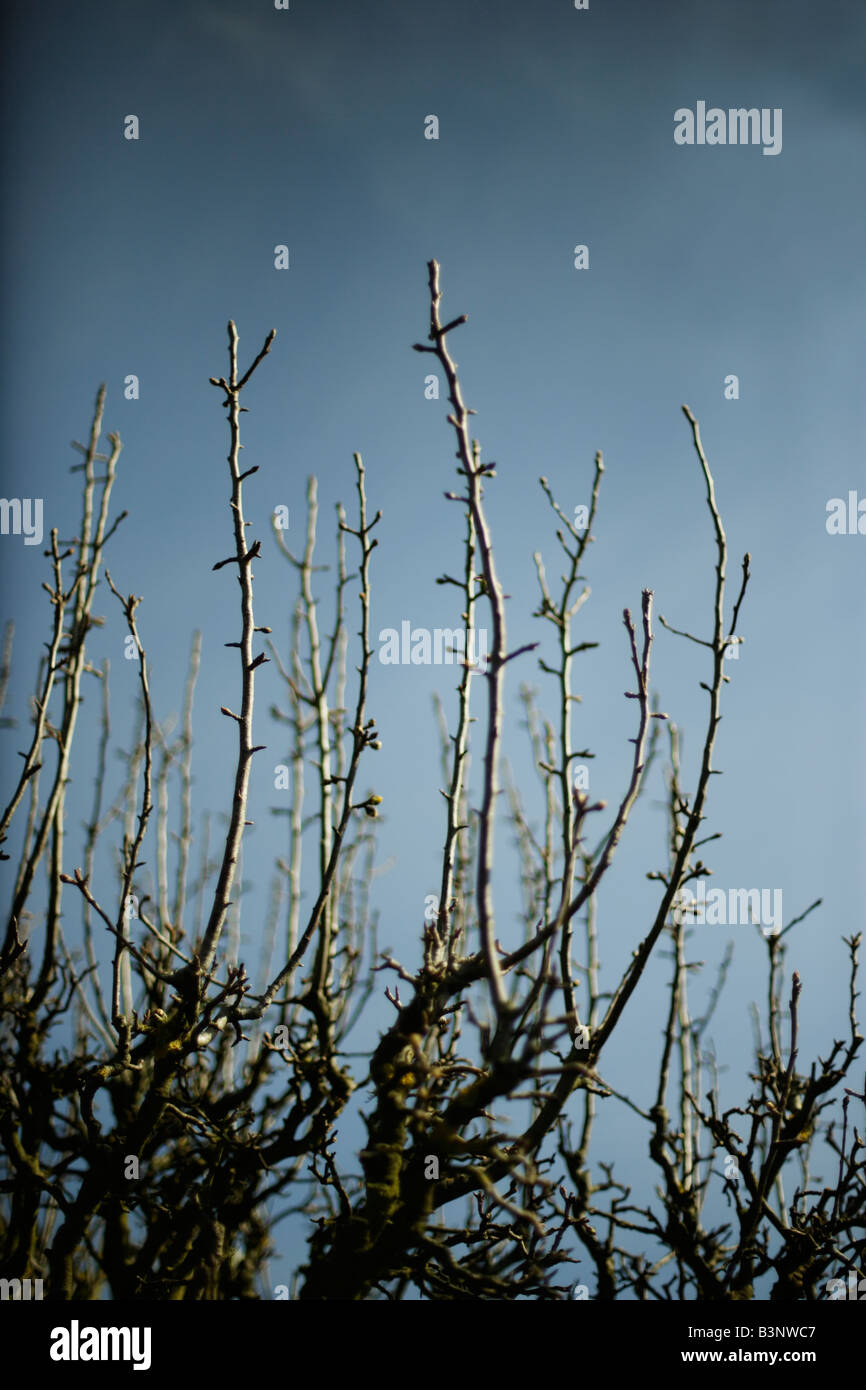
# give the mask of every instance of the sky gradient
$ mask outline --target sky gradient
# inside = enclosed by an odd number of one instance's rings
[[[235,738],[218,708],[236,698],[236,587],[212,565],[230,549],[226,424],[208,377],[226,372],[226,320],[236,320],[245,365],[274,326],[277,340],[245,396],[246,508],[265,553],[256,570],[256,612],[286,650],[291,575],[269,532],[273,507],[290,507],[289,545],[299,545],[308,474],[318,476],[322,556],[333,562],[333,505],[354,506],[353,451],[363,455],[370,508],[384,511],[372,567],[372,629],[458,626],[454,591],[433,581],[460,564],[463,516],[442,494],[454,486],[454,447],[445,400],[424,399],[432,359],[410,351],[428,329],[427,260],[440,261],[444,319],[470,315],[450,341],[485,459],[498,462],[485,497],[508,609],[510,647],[539,639],[547,645],[511,664],[505,753],[527,795],[535,795],[516,693],[528,680],[554,714],[554,690],[535,659],[553,652],[538,622],[534,550],[558,574],[554,520],[537,479],[545,474],[565,512],[589,500],[595,450],[606,460],[595,539],[583,568],[593,591],[577,625],[578,639],[602,644],[577,663],[575,745],[592,747],[591,792],[616,807],[626,788],[634,723],[623,607],[638,613],[644,587],[672,626],[709,636],[715,561],[711,521],[682,403],[698,416],[730,547],[730,605],[746,550],[753,570],[738,629],[746,639],[725,690],[706,833],[724,832],[712,848],[713,885],[781,889],[786,923],[820,896],[824,905],[790,936],[789,965],[802,975],[801,1058],[826,1053],[846,1024],[845,936],[862,929],[865,882],[864,535],[828,535],[827,502],[865,492],[863,375],[864,9],[855,3],[593,3],[585,12],[568,3],[293,3],[290,10],[239,2],[62,5],[51,0],[6,22],[3,496],[44,498],[44,527],[75,531],[80,483],[68,441],[85,439],[98,383],[108,383],[105,425],[124,440],[113,509],[130,511],[107,560],[118,589],[144,596],[138,616],[159,717],[179,708],[192,630],[203,629],[194,762],[196,812],[228,804]],[[382,946],[414,966],[426,895],[437,891],[444,825],[433,690],[456,711],[448,667],[373,664],[369,701],[384,747],[360,781],[384,798],[375,902]],[[611,986],[649,926],[659,891],[645,876],[665,863],[663,785],[657,775],[633,819],[598,902],[603,968]],[[750,1002],[763,994],[766,947],[754,928],[700,928],[692,956],[717,964],[732,936],[738,953],[713,1031],[723,1087],[742,1098],[750,1055]],[[286,751],[266,709],[282,696],[274,664],[260,676],[257,696],[265,753],[254,766],[243,939],[253,960],[272,862],[284,849],[272,769]],[[42,548],[0,536],[3,618],[17,620],[10,710],[20,719],[48,622]],[[656,626],[653,689],[684,735],[684,783],[692,790],[706,719],[707,653]],[[611,1084],[646,1102],[660,1046],[667,961],[661,957],[647,974],[603,1060]],[[782,149],[676,144],[674,111],[706,107],[782,110]],[[106,592],[90,659],[110,658],[114,720],[122,746],[139,688],[135,664],[122,661],[123,615]],[[517,939],[518,877],[511,837],[503,826],[497,849],[497,934]],[[70,796],[70,841],[89,804],[97,701],[85,706]],[[613,1101],[594,1153],[618,1157],[640,1141],[641,1126]],[[622,1162],[638,1190],[655,1179],[646,1164]],[[4,759],[9,777],[20,733],[5,732]],[[280,1253],[296,1259],[301,1232],[291,1227]],[[127,374],[139,376],[140,399],[123,399]],[[140,139],[123,138],[127,114],[139,116]],[[289,246],[290,269],[273,268],[277,244]],[[439,117],[439,140],[424,139],[427,115]],[[575,246],[589,247],[588,269],[574,269]],[[739,377],[739,399],[724,398],[729,374]],[[694,983],[696,1011],[714,975]]]

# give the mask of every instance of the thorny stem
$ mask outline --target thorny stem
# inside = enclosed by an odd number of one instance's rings
[[[259,354],[243,376],[238,380],[237,354],[238,336],[234,321],[228,322],[230,378],[210,378],[212,384],[224,390],[231,436],[228,460],[232,484],[231,505],[236,553],[228,560],[215,563],[214,570],[228,563],[236,563],[241,594],[242,632],[240,644],[242,695],[240,716],[224,708],[223,712],[237,721],[239,745],[230,818],[218,880],[200,954],[202,970],[206,976],[212,969],[229,905],[244,829],[252,758],[257,749],[253,744],[254,670],[267,659],[263,653],[253,657],[253,640],[256,629],[253,607],[253,561],[260,553],[260,541],[247,546],[243,505],[243,482],[258,466],[242,473],[240,469],[240,393],[272,345],[277,331],[271,330]]]

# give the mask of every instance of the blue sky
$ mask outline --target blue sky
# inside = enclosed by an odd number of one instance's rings
[[[204,630],[196,713],[196,810],[227,804],[234,734],[218,707],[235,699],[236,595],[227,570],[211,572],[230,540],[225,422],[208,376],[226,371],[226,319],[236,320],[246,363],[273,326],[278,339],[246,394],[247,513],[265,550],[256,572],[256,612],[286,646],[289,574],[269,534],[272,507],[288,504],[298,543],[308,474],[318,475],[322,544],[331,559],[333,504],[354,501],[353,451],[364,455],[370,504],[384,512],[373,562],[373,628],[456,625],[453,591],[433,581],[459,562],[463,519],[442,495],[456,480],[445,402],[424,399],[431,360],[409,350],[428,329],[427,260],[440,260],[445,316],[470,315],[451,343],[485,457],[499,463],[486,495],[514,646],[539,638],[533,550],[557,573],[553,519],[537,481],[545,473],[565,511],[589,499],[594,451],[603,449],[606,467],[578,639],[602,643],[578,664],[576,743],[594,748],[591,791],[616,806],[626,785],[634,717],[622,607],[638,612],[643,587],[672,625],[708,635],[714,574],[711,527],[682,402],[698,415],[729,540],[732,582],[748,549],[754,573],[738,627],[746,640],[726,691],[707,830],[725,834],[713,849],[714,884],[782,888],[786,921],[820,896],[824,906],[792,934],[789,962],[804,978],[801,1060],[827,1050],[845,1024],[844,934],[861,929],[864,894],[864,536],[828,536],[826,502],[866,488],[863,454],[864,11],[857,4],[630,4],[400,3],[200,3],[70,7],[51,1],[9,20],[5,91],[4,497],[43,497],[45,525],[73,533],[79,482],[68,440],[85,438],[97,384],[108,383],[105,423],[124,439],[114,502],[130,511],[108,561],[118,588],[144,596],[138,616],[160,716],[178,708],[192,629]],[[375,665],[369,694],[384,748],[360,779],[385,798],[375,899],[382,944],[413,965],[426,895],[436,891],[444,825],[432,691],[450,692],[448,668]],[[657,895],[644,874],[663,865],[665,824],[658,779],[640,806],[598,901],[603,963],[611,985],[651,920]],[[693,952],[712,965],[734,934],[738,956],[713,1034],[724,1080],[740,1098],[749,1057],[749,1001],[763,995],[764,946],[756,931],[703,928]],[[244,943],[253,959],[269,866],[283,847],[272,768],[284,751],[266,708],[282,695],[273,664],[257,686],[263,756],[255,768]],[[42,548],[0,537],[4,614],[18,623],[12,702],[19,717],[47,625]],[[703,653],[657,627],[653,686],[684,735],[684,782],[692,788],[706,715]],[[662,1019],[663,964],[649,971],[604,1059],[613,1085],[648,1096]],[[697,105],[782,109],[783,149],[675,145],[674,111]],[[117,737],[128,727],[138,684],[134,664],[122,661],[122,618],[106,593],[91,658],[110,657]],[[524,786],[532,786],[515,697],[523,679],[553,698],[531,654],[511,665],[506,752]],[[502,939],[518,930],[516,862],[507,830],[498,842],[497,909]],[[92,792],[88,762],[98,705],[89,700],[70,795],[71,844]],[[608,1158],[636,1141],[633,1120],[611,1106],[596,1154]],[[290,246],[290,270],[275,271],[273,247]],[[140,400],[123,399],[126,374],[140,377]],[[140,140],[122,138],[127,114],[140,117]],[[574,245],[589,246],[589,269],[574,270]],[[727,374],[739,376],[739,400],[724,399]],[[439,140],[423,138],[429,113],[439,116]]]

